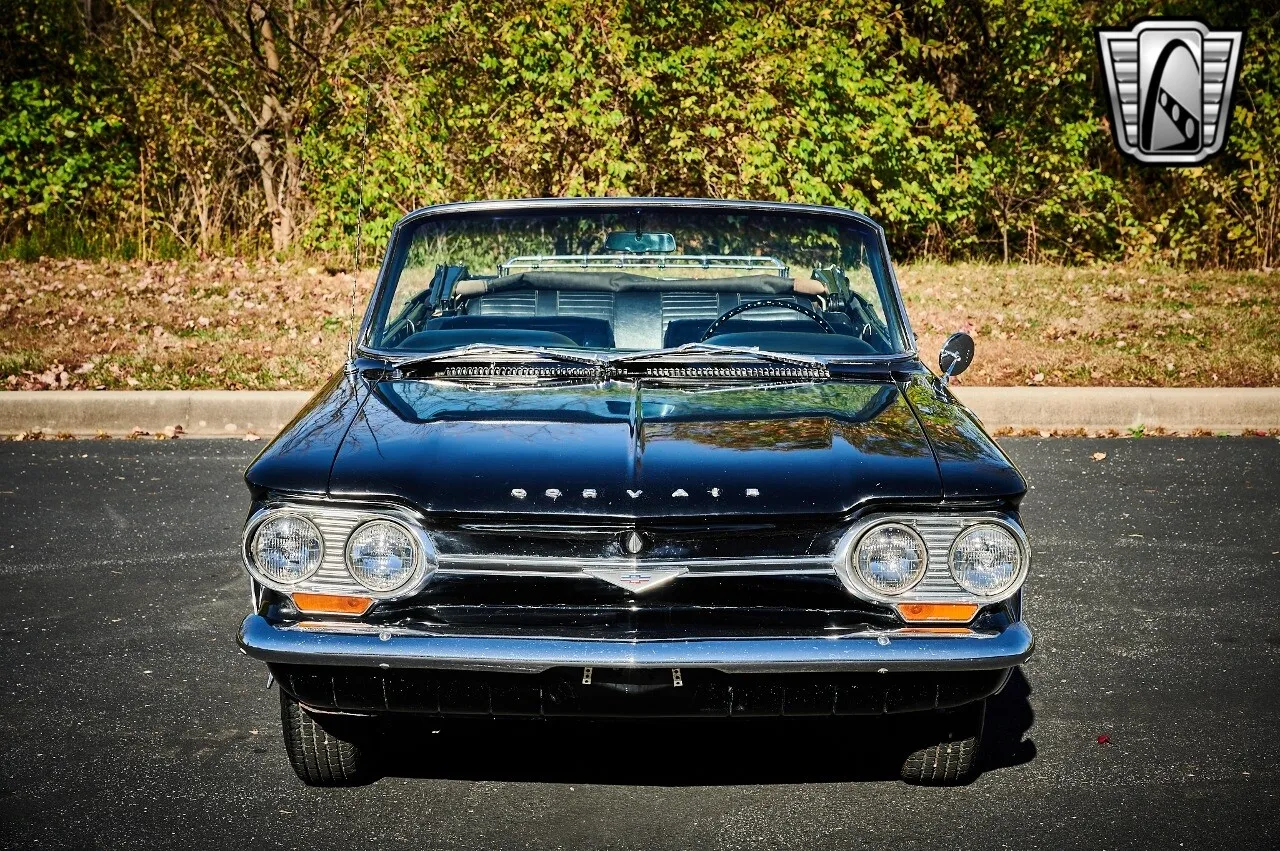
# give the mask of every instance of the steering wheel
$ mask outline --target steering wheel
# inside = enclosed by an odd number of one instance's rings
[[[836,334],[835,329],[819,314],[810,308],[793,301],[781,299],[763,299],[743,303],[725,312],[709,325],[699,342],[704,342],[716,334],[720,327],[729,320],[746,311],[764,307],[777,307],[789,309],[799,313],[817,323],[826,334]]]

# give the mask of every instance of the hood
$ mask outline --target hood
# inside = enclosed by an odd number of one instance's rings
[[[344,437],[332,467],[329,490],[334,497],[384,497],[412,504],[427,512],[662,518],[775,514],[845,514],[874,499],[940,500],[940,477],[929,442],[912,411],[893,382],[836,380],[788,385],[682,385],[644,381],[504,386],[425,380],[387,380],[372,384],[370,395]]]

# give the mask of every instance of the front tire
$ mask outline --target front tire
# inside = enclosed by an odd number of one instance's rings
[[[923,746],[909,754],[904,761],[901,770],[901,779],[910,784],[942,786],[961,785],[972,781],[978,773],[981,742],[985,718],[986,701],[982,700],[955,710],[939,713],[930,718],[926,731],[920,733]]]
[[[280,698],[283,736],[289,761],[297,776],[309,786],[330,787],[363,785],[378,778],[372,745],[372,719],[346,716],[316,716],[309,712],[296,700],[281,689]]]

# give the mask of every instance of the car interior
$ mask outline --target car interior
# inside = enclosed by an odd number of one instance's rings
[[[655,244],[661,251],[675,244],[670,234],[611,234],[605,248],[620,248],[615,254],[507,258],[494,275],[475,275],[464,265],[438,265],[417,292],[389,311],[380,346],[405,352],[431,352],[474,343],[602,350],[643,351],[672,348],[696,342],[813,354],[854,356],[893,353],[894,346],[880,310],[852,286],[845,271],[835,266],[815,269],[806,277],[793,277],[781,262],[771,257],[701,258],[650,252]]]
[[[408,305],[388,326],[384,344],[401,351],[432,351],[472,343],[630,350],[653,350],[702,341],[729,346],[755,346],[763,349],[845,355],[888,353],[893,351],[883,324],[873,308],[854,293],[847,304],[836,308],[824,294],[798,291],[793,278],[759,276],[685,281],[657,280],[648,277],[586,273],[529,273],[490,279],[465,279],[465,269],[452,276],[451,288],[434,311],[427,297]],[[740,307],[745,309],[720,323],[716,321]],[[787,302],[807,312],[783,306]]]

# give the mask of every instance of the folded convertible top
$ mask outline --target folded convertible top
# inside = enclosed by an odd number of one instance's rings
[[[701,292],[728,292],[774,294],[792,293],[794,286],[794,278],[775,275],[748,275],[731,277],[665,280],[627,272],[530,271],[489,279],[471,279],[458,282],[453,295],[464,297],[515,289],[543,289],[609,292],[638,291],[672,291],[674,287],[687,280],[689,290]]]

